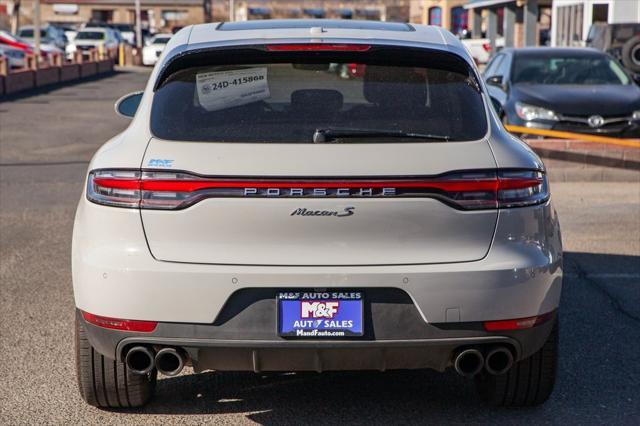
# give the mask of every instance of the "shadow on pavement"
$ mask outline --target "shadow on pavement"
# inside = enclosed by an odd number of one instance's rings
[[[640,256],[631,256],[567,252],[565,263],[565,279],[562,298],[561,352],[558,382],[550,400],[543,407],[520,409],[498,409],[485,406],[475,394],[472,381],[461,378],[450,370],[443,374],[426,370],[415,371],[281,374],[257,375],[250,373],[206,373],[159,380],[155,399],[146,407],[135,412],[157,414],[210,414],[243,413],[249,419],[262,424],[395,423],[467,423],[472,422],[495,423],[551,422],[588,423],[625,423],[640,415],[640,404],[637,393],[640,388],[640,350],[629,352],[629,346],[640,341],[640,321],[620,311],[616,305],[616,297],[640,298]],[[602,290],[601,285],[611,285],[616,279],[619,294],[613,296]],[[607,278],[602,282],[598,274]]]

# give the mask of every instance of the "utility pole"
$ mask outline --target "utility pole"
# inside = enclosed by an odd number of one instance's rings
[[[12,5],[11,16],[11,32],[15,34],[17,33],[20,25],[20,15],[21,1],[19,0],[14,0]]]
[[[142,38],[141,15],[141,6],[140,1],[142,0],[135,0],[135,18],[136,44],[137,48],[141,48],[143,44],[142,42]]]
[[[234,22],[235,20],[235,1],[233,0],[229,0],[229,20],[230,22]]]
[[[35,60],[34,58],[35,67],[38,68],[40,57],[40,46],[41,40],[40,33],[41,29],[40,14],[40,0],[35,0],[34,3],[34,29],[33,27],[34,33],[34,50]]]

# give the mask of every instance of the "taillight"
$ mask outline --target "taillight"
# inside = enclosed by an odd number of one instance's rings
[[[304,44],[272,44],[266,45],[267,51],[300,51],[304,52],[313,51],[331,51],[354,52],[362,52],[370,50],[371,46],[364,44],[341,44],[319,43],[306,43]]]
[[[499,331],[518,330],[531,328],[535,326],[543,324],[553,318],[554,311],[540,315],[526,318],[491,321],[484,322],[484,328],[488,331]]]
[[[87,198],[95,203],[112,206],[137,208],[140,204],[141,192],[140,186],[141,180],[141,171],[119,170],[98,170],[90,173],[87,188]]]
[[[491,53],[492,50],[491,45],[490,43],[483,43],[482,46],[484,50],[488,53]]]
[[[497,207],[503,208],[521,207],[540,203],[546,201],[550,196],[547,178],[544,173],[537,171],[499,171],[498,176]]]
[[[446,174],[441,176],[429,178],[309,179],[302,178],[290,179],[260,179],[210,178],[180,172],[109,170],[97,170],[90,173],[87,188],[87,196],[90,201],[103,205],[134,208],[174,210],[185,208],[207,198],[407,198],[435,198],[458,209],[471,210],[521,207],[541,203],[550,198],[546,176],[541,171],[484,171]]]
[[[155,330],[158,323],[153,321],[129,320],[99,316],[86,312],[82,311],[83,318],[89,323],[102,328],[112,329],[124,331],[147,332],[151,332]]]

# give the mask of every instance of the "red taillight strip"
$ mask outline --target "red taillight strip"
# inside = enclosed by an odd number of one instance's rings
[[[100,316],[86,312],[81,311],[84,319],[88,322],[99,327],[124,331],[147,332],[151,332],[155,330],[158,323],[153,321],[127,320]]]
[[[540,315],[531,317],[515,319],[492,321],[488,321],[484,322],[484,328],[488,331],[502,331],[526,329],[542,324],[553,318],[554,311]]]
[[[543,183],[543,178],[498,178],[498,190],[513,189],[522,189],[526,188],[535,187]]]
[[[237,181],[215,180],[187,180],[183,181],[161,180],[142,180],[141,189],[151,191],[165,191],[190,192],[204,189],[219,188],[277,188],[281,189],[294,188],[325,188],[329,189],[340,188],[385,188],[389,187],[400,188],[415,188],[436,189],[455,192],[474,191],[490,191],[496,189],[497,180],[461,181],[430,181],[426,180],[422,181]]]
[[[267,50],[276,52],[281,51],[338,51],[359,52],[369,51],[372,46],[363,44],[333,44],[313,43],[311,44],[274,44],[266,45]]]
[[[400,188],[410,188],[433,189],[452,192],[492,191],[506,189],[519,189],[533,187],[542,184],[542,179],[493,179],[471,180],[427,180],[405,181],[257,181],[237,180],[210,180],[206,179],[190,180],[121,179],[105,178],[96,178],[94,181],[96,185],[106,188],[155,191],[192,192],[205,189],[222,188],[277,188],[281,189],[294,188],[325,188],[329,189],[338,188],[385,188],[389,187]]]
[[[98,186],[107,188],[118,189],[128,189],[135,190],[140,189],[141,185],[141,179],[128,179],[106,178],[101,178],[97,177],[92,181]]]

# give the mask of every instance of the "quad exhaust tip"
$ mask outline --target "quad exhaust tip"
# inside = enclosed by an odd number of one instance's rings
[[[126,353],[125,359],[125,363],[129,370],[134,373],[144,375],[149,373],[154,367],[154,355],[151,349],[143,346],[135,346]]]
[[[181,372],[185,364],[185,358],[181,352],[173,348],[164,348],[157,352],[155,359],[155,366],[160,373],[166,376],[176,376]]]
[[[457,355],[454,361],[454,366],[457,373],[465,377],[472,377],[479,373],[484,368],[484,358],[481,352],[476,349],[465,349]]]
[[[506,373],[513,365],[514,360],[511,351],[504,347],[497,347],[488,352],[486,356],[485,363],[485,368],[488,373],[494,375],[500,375]]]

